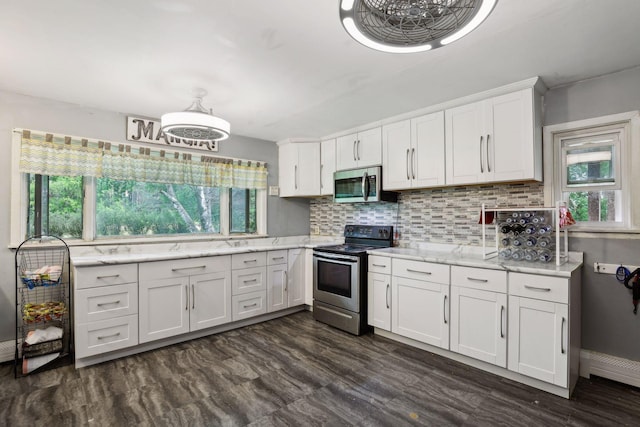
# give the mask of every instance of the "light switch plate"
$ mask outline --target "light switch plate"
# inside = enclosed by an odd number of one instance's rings
[[[278,196],[279,194],[279,187],[277,186],[269,186],[269,196]]]

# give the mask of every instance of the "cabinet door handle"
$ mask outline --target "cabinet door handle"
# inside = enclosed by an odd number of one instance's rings
[[[481,173],[484,173],[483,160],[482,162],[483,154],[482,146],[483,144],[483,136],[480,136],[480,143],[479,147],[480,153],[480,165]]]
[[[171,272],[176,272],[184,270],[195,269],[203,269],[207,267],[205,265],[201,265],[201,266],[188,267],[176,268],[172,268]]]
[[[298,167],[296,164],[294,167],[294,189],[298,190]]]
[[[353,158],[355,162],[357,160],[356,155],[356,146],[357,142],[355,139],[353,142]]]
[[[189,298],[188,285],[185,285],[185,289],[186,301],[185,309],[186,311],[188,310],[189,302]]]
[[[284,281],[284,291],[286,292],[288,288],[288,275],[287,271],[283,271]]]
[[[362,141],[358,140],[357,141],[357,147],[356,151],[357,155],[357,160],[358,160],[362,159],[360,157],[360,142]]]
[[[254,304],[247,305],[243,305],[243,308],[247,309],[246,308],[254,307],[258,305],[257,303],[252,303]]]
[[[491,172],[490,159],[490,150],[489,146],[490,142],[490,136],[491,135],[487,134],[486,141],[486,152],[487,164],[487,168],[488,172]]]
[[[411,179],[410,178],[409,165],[409,159],[410,149],[407,149],[406,152],[406,172],[407,180]]]
[[[564,346],[564,329],[565,319],[566,318],[562,317],[561,328],[561,354],[565,354],[566,352],[566,350]]]
[[[504,315],[505,307],[503,306],[501,306],[500,321],[500,337],[503,338],[504,338],[504,331],[503,327],[504,319]]]
[[[421,271],[407,268],[406,270],[407,272],[423,274],[428,275],[432,275],[432,272],[425,271]]]
[[[99,340],[103,340],[103,339],[115,337],[120,336],[120,332],[118,332],[113,334],[104,336],[98,336],[97,339]]]
[[[551,288],[544,288],[527,285],[524,285],[525,288],[530,290],[542,292],[550,292],[551,290]]]
[[[96,276],[96,279],[101,280],[101,279],[112,278],[116,278],[121,276],[118,274],[114,274],[114,275]]]
[[[416,178],[415,173],[415,148],[412,149],[411,160],[411,164],[412,178],[414,179]]]
[[[192,289],[192,309],[195,309],[195,285],[193,284],[191,285]]]
[[[390,307],[389,300],[389,296],[390,286],[388,283],[386,286],[386,308],[389,309]]]
[[[446,311],[446,309],[447,295],[444,295],[443,310],[444,325],[445,324],[447,324]]]
[[[467,277],[467,280],[476,282],[487,283],[488,281],[488,279],[482,279],[471,277]]]
[[[100,303],[96,303],[97,307],[101,307],[107,305],[119,304],[121,302],[120,300],[116,300],[116,301]]]

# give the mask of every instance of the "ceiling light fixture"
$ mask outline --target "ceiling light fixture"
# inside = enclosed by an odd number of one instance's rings
[[[161,127],[163,132],[167,135],[177,138],[200,141],[222,140],[227,139],[230,135],[230,122],[213,115],[213,109],[207,111],[202,105],[202,98],[206,95],[206,91],[199,91],[190,107],[184,111],[163,114],[161,118]]]
[[[341,0],[340,17],[343,26],[350,36],[363,45],[376,50],[393,53],[405,53],[422,52],[441,47],[462,38],[480,25],[488,17],[498,0]]]

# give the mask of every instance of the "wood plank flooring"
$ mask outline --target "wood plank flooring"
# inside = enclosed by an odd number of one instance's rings
[[[69,366],[14,380],[12,363],[0,366],[0,424],[9,426],[70,425],[110,426],[141,425],[174,426],[412,426],[599,426],[640,425],[640,389],[597,378],[580,380],[570,401],[402,344],[372,335],[356,337],[314,321],[310,312],[302,312],[287,317],[78,370]]]

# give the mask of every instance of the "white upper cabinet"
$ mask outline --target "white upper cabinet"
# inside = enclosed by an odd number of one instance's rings
[[[510,181],[535,180],[542,180],[541,143],[541,134],[539,130],[539,109],[540,101],[533,88],[527,88],[509,94],[497,96],[481,101],[449,109],[445,111],[446,145],[446,185],[452,185]]]
[[[306,142],[302,143],[290,143],[279,145],[279,176],[280,196],[284,197],[297,196],[316,196],[320,195],[320,142]]]
[[[320,152],[321,156],[320,162],[320,195],[333,195],[334,191],[333,184],[333,175],[336,169],[336,139],[329,139],[321,142],[321,148]]]
[[[380,126],[366,131],[365,131],[336,138],[336,170],[342,170],[380,165],[382,164],[382,135]]]
[[[445,185],[445,147],[444,112],[440,111],[435,113],[383,126],[383,189],[388,190],[397,190],[441,186]]]

